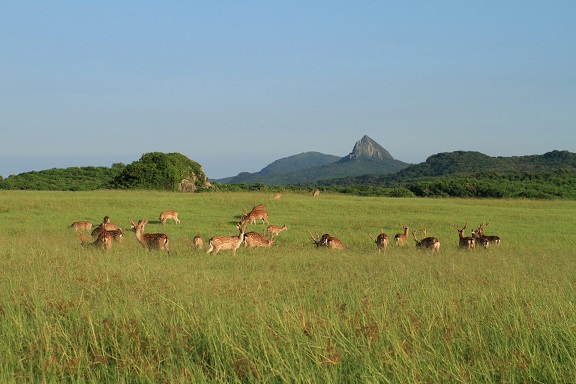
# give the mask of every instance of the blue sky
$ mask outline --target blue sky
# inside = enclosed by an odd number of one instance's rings
[[[133,162],[149,151],[179,152],[200,163],[210,179],[232,176],[244,171],[255,172],[277,159],[309,151],[341,156],[348,154],[363,135],[368,135],[400,160],[415,164],[436,153],[463,150],[477,151],[493,156],[539,155],[554,149],[576,151],[576,1],[198,1],[17,1],[0,1],[0,176],[36,170]]]

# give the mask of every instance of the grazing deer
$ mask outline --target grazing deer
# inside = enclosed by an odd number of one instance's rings
[[[468,223],[466,223],[464,227],[460,229],[452,223],[452,227],[456,229],[458,231],[459,239],[459,246],[468,249],[475,249],[475,241],[474,237],[468,237],[464,236],[464,231],[466,228]]]
[[[213,255],[217,254],[221,250],[232,250],[233,255],[235,255],[236,251],[240,246],[244,240],[245,236],[245,231],[246,227],[239,224],[236,227],[239,232],[238,236],[213,236],[209,241],[209,247],[206,253],[210,253],[214,250]]]
[[[479,234],[477,230],[472,229],[471,231],[471,235],[474,239],[478,245],[479,243],[483,248],[488,249],[490,244],[489,240]]]
[[[256,224],[256,220],[261,220],[263,224],[265,224],[263,223],[269,224],[268,218],[268,214],[266,210],[252,210],[252,211],[248,213],[245,217],[241,218],[240,223],[241,226],[246,225],[246,223]]]
[[[320,192],[320,190],[319,189],[315,189],[312,193],[313,197],[315,197],[319,196]]]
[[[267,229],[268,234],[269,234],[271,239],[272,239],[279,235],[278,234],[284,230],[288,230],[287,224],[281,227],[276,225],[269,225]]]
[[[407,244],[408,235],[409,231],[409,227],[402,224],[400,224],[400,227],[403,228],[404,232],[402,233],[397,233],[394,238],[396,246],[397,245],[398,246],[402,245]]]
[[[501,241],[500,237],[495,235],[487,236],[484,233],[484,228],[488,226],[489,224],[490,223],[483,224],[481,223],[478,228],[478,234],[489,242],[495,244],[493,245],[499,246],[501,242]]]
[[[145,226],[148,222],[148,220],[142,219],[136,224],[130,219],[131,227],[135,232],[137,240],[148,250],[150,250],[150,248],[157,249],[161,252],[165,250],[169,253],[169,240],[167,235],[162,233],[147,234],[143,232]]]
[[[169,218],[174,220],[176,224],[180,224],[180,220],[178,218],[178,212],[174,210],[168,210],[160,213],[159,219],[163,226],[164,226],[166,222]]]
[[[279,199],[283,196],[282,195],[281,193],[277,193],[273,195],[272,199]]]
[[[195,236],[193,240],[194,245],[197,250],[197,251],[201,251],[203,249],[204,243],[202,238],[200,234],[199,234]]]
[[[431,250],[433,255],[435,251],[436,252],[439,252],[440,248],[440,242],[438,238],[434,237],[426,237],[426,229],[423,230],[424,237],[423,238],[419,240],[416,238],[416,234],[417,230],[415,229],[412,234],[413,234],[413,237],[416,244],[416,248],[420,249],[423,248],[427,248]]]
[[[81,239],[81,245],[85,247],[92,247],[99,248],[105,251],[110,250],[112,245],[112,238],[110,234],[106,232],[103,232],[99,234],[94,242],[89,242],[93,238],[86,235],[79,231],[80,241]]]
[[[87,221],[77,221],[73,223],[67,228],[73,228],[77,231],[80,232],[80,230],[85,230],[88,232],[90,231],[92,227],[92,223]]]
[[[327,247],[331,249],[336,249],[341,250],[346,249],[346,246],[338,239],[328,234],[324,234],[320,238],[317,232],[316,234],[318,238],[315,238],[309,230],[308,232],[312,238],[314,243],[317,247]]]
[[[381,229],[381,233],[374,239],[369,231],[368,235],[370,238],[376,245],[379,253],[383,251],[384,253],[389,243],[389,240],[387,234],[385,234],[383,229]]]
[[[245,234],[245,238],[244,243],[245,248],[260,247],[269,247],[273,245],[274,241],[275,240],[269,240],[265,238],[262,234],[255,232],[249,232]]]
[[[102,225],[101,225],[97,227],[92,231],[92,236],[99,235],[104,232],[110,234],[112,238],[113,239],[118,242],[121,243],[123,239],[123,230],[121,229],[109,230],[104,229]]]

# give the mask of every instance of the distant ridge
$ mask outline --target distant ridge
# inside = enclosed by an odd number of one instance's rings
[[[410,164],[394,159],[390,153],[380,145],[365,134],[361,139],[354,144],[352,151],[347,156],[341,157],[313,152],[308,152],[280,159],[275,161],[256,173],[243,172],[234,177],[212,181],[218,182],[254,184],[259,183],[269,185],[288,185],[312,183],[316,183],[321,180],[326,179],[374,174],[380,175],[394,173],[406,168]]]

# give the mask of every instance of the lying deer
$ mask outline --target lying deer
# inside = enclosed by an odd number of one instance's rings
[[[150,250],[150,248],[157,249],[161,252],[165,250],[169,253],[169,240],[167,235],[162,233],[147,234],[143,232],[145,226],[148,222],[148,220],[142,219],[136,224],[130,219],[131,227],[135,232],[137,240],[148,250]]]
[[[328,234],[324,234],[320,238],[317,232],[316,234],[318,238],[315,238],[309,230],[308,232],[312,238],[314,243],[317,247],[327,247],[331,249],[336,249],[341,250],[346,249],[346,246],[338,239]]]
[[[194,245],[197,250],[197,251],[201,251],[203,249],[204,243],[202,238],[200,234],[199,234],[195,236],[193,240]]]
[[[460,229],[452,223],[452,227],[456,229],[458,231],[459,239],[459,245],[460,247],[472,250],[475,249],[475,241],[474,237],[468,237],[464,236],[464,231],[466,228],[468,223],[466,223],[464,227]]]
[[[174,210],[168,210],[160,213],[159,219],[163,226],[164,226],[166,222],[169,218],[174,220],[176,224],[180,224],[180,220],[178,218],[178,212]]]
[[[213,236],[209,241],[209,247],[206,253],[210,253],[214,250],[213,255],[217,254],[221,250],[232,250],[233,255],[235,255],[236,251],[240,246],[244,240],[246,227],[239,224],[236,227],[239,232],[238,236]]]
[[[274,244],[274,240],[269,240],[266,238],[261,234],[257,232],[249,232],[245,234],[245,238],[244,243],[245,248],[260,247],[270,247]]]
[[[112,238],[110,234],[106,232],[103,232],[99,234],[94,242],[89,241],[92,237],[87,236],[81,232],[78,232],[80,236],[81,245],[85,247],[92,247],[99,248],[105,251],[110,250],[112,245]]]
[[[385,234],[383,229],[381,229],[381,233],[374,239],[369,231],[368,235],[370,238],[376,245],[379,253],[383,251],[384,253],[389,243],[389,240],[387,234]]]
[[[440,242],[438,238],[434,237],[426,237],[426,229],[423,230],[424,237],[423,238],[419,240],[416,238],[416,234],[417,230],[415,229],[412,234],[413,234],[413,237],[416,244],[416,248],[420,249],[423,248],[427,248],[431,250],[433,255],[435,251],[436,252],[439,252],[440,248]]]
[[[92,227],[92,223],[87,221],[77,221],[73,223],[67,228],[73,228],[77,231],[79,232],[82,230],[84,230],[88,232],[90,231]]]

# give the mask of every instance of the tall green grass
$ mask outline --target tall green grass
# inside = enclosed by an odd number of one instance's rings
[[[317,197],[287,193],[278,201],[263,193],[217,193],[187,194],[140,191],[54,192],[0,191],[0,382],[211,382],[571,382],[576,371],[575,253],[576,201],[420,199],[367,198],[324,194]],[[267,204],[271,224],[288,225],[270,249],[240,249],[235,257],[225,250],[214,256],[196,252],[191,239],[200,232],[206,241],[213,235],[236,234],[235,224],[243,210],[261,203]],[[166,232],[170,238],[170,254],[145,251],[128,229],[123,244],[115,243],[108,253],[81,247],[77,234],[66,226],[79,219],[98,223],[104,216],[127,229],[131,219],[148,218],[147,232]],[[401,231],[400,223],[422,230],[442,240],[440,255],[416,250],[413,243],[401,248],[391,246],[381,255],[366,233],[385,230],[390,237]],[[451,224],[461,227],[467,222],[471,228],[488,221],[487,234],[498,234],[503,240],[500,248],[467,252],[458,248],[458,234]],[[341,252],[315,248],[307,231],[328,232],[350,247]],[[158,220],[159,212],[170,208],[180,211],[181,226],[169,221],[163,229]],[[265,225],[250,225],[249,230],[262,231]]]

